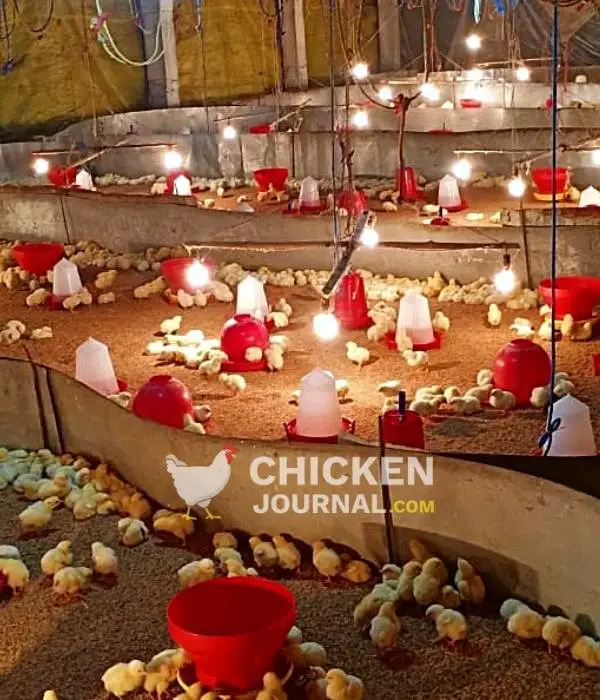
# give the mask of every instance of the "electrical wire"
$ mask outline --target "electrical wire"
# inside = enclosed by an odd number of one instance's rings
[[[49,0],[49,6],[48,15],[42,24],[38,27],[32,27],[22,18],[23,22],[27,28],[30,32],[37,35],[41,34],[46,31],[50,24],[52,20],[54,14],[55,6],[55,0]],[[13,4],[15,12],[15,15],[21,15],[21,10],[19,4],[19,0],[13,0]]]

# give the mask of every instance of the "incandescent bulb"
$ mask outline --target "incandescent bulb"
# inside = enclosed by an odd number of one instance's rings
[[[471,51],[476,51],[480,49],[482,44],[481,38],[476,34],[471,34],[466,37],[465,41],[467,48]]]
[[[332,312],[326,311],[328,312],[321,312],[314,316],[313,321],[313,329],[318,338],[325,341],[333,340],[338,335],[340,326],[338,320]]]
[[[228,140],[232,140],[238,137],[237,131],[234,126],[228,124],[224,128],[222,134],[223,139]]]
[[[466,72],[466,77],[468,81],[477,82],[482,80],[484,75],[483,70],[479,68],[474,68]]]
[[[596,165],[600,165],[600,149],[594,149],[591,154],[592,158],[592,162]]]
[[[361,129],[368,127],[369,123],[369,118],[368,114],[364,109],[359,111],[355,112],[352,118],[352,122],[355,127]]]
[[[365,246],[373,248],[377,246],[379,242],[380,238],[378,232],[371,226],[366,226],[363,231],[360,237],[360,243]]]
[[[459,159],[454,165],[452,169],[454,176],[460,180],[467,181],[471,177],[472,169],[471,163],[465,159]]]
[[[525,66],[521,66],[516,70],[515,75],[517,80],[523,82],[527,82],[530,78],[530,69]]]
[[[359,80],[365,80],[369,75],[369,68],[366,62],[358,62],[351,67],[350,72],[354,79]]]
[[[440,92],[438,88],[434,85],[430,83],[424,83],[420,89],[421,96],[425,99],[429,101],[437,101],[440,96]]]
[[[197,260],[188,269],[186,275],[187,281],[190,287],[201,288],[207,285],[210,280],[210,276],[208,268]]]
[[[37,175],[44,175],[48,173],[49,169],[49,161],[44,158],[36,158],[33,163],[33,169]]]
[[[507,294],[513,291],[516,283],[515,275],[510,267],[506,267],[496,274],[494,278],[494,285],[498,292],[502,294]]]
[[[164,164],[166,169],[171,170],[180,168],[183,162],[183,158],[178,151],[173,149],[169,149],[164,156]]]
[[[387,102],[391,102],[393,99],[393,94],[392,89],[387,85],[385,85],[380,88],[378,92],[378,96],[381,101]]]
[[[508,186],[508,191],[511,197],[520,198],[525,194],[526,189],[526,185],[523,179],[519,176],[515,176],[509,181]]]

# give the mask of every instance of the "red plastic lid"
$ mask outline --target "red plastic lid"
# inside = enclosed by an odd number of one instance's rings
[[[338,435],[316,438],[318,437],[308,437],[297,433],[296,424],[296,419],[292,419],[283,425],[288,441],[293,442],[307,442],[327,444],[334,444],[338,442]],[[345,432],[350,434],[354,434],[355,428],[355,421],[346,418],[342,418],[342,427],[341,432]]]
[[[132,405],[132,412],[136,415],[171,427],[184,428],[184,415],[189,414],[193,415],[194,408],[190,392],[185,384],[169,375],[155,375],[146,382],[135,395]]]

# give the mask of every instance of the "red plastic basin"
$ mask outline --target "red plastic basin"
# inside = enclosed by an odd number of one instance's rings
[[[286,182],[288,175],[288,168],[266,168],[262,169],[254,170],[254,177],[258,185],[259,191],[264,192],[268,191],[271,185],[276,192],[280,192],[284,191]]]
[[[532,390],[537,387],[545,386],[550,382],[551,374],[551,363],[550,358],[544,349],[539,345],[527,339],[514,339],[502,347],[496,355],[494,363],[493,376],[494,385],[498,388],[513,393],[519,406],[529,405]]]
[[[571,314],[575,320],[586,320],[592,317],[593,308],[600,302],[600,278],[589,276],[563,276],[557,278],[555,291],[556,301],[556,317],[560,319],[566,314]],[[546,278],[539,283],[538,291],[546,304],[552,305],[552,282],[550,278]]]
[[[254,318],[249,314],[240,314],[235,316],[224,324],[221,336],[221,348],[228,356],[230,362],[245,362],[245,351],[250,347],[257,347],[265,350],[269,344],[269,334],[266,325]]]
[[[59,243],[28,243],[14,245],[12,249],[12,254],[19,266],[28,272],[40,276],[46,275],[64,255],[64,246]]]
[[[132,405],[132,412],[139,417],[151,420],[171,427],[183,429],[184,425],[184,415],[189,414],[193,415],[194,408],[190,392],[182,382],[168,375],[155,375],[139,389],[134,398]]]
[[[548,167],[542,168],[533,168],[531,171],[531,177],[540,194],[552,194],[552,168]],[[562,193],[566,188],[569,172],[567,168],[557,168],[555,177],[556,183],[556,193]]]
[[[222,689],[228,693],[239,693],[261,687],[263,674],[273,669],[275,657],[296,619],[296,606],[293,594],[281,584],[261,578],[237,577],[210,580],[180,591],[171,599],[167,611],[168,629],[173,640],[190,655],[195,664],[197,680],[210,687]]]

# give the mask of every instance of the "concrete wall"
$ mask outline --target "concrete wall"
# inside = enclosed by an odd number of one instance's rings
[[[471,558],[492,584],[547,605],[558,605],[570,615],[600,620],[600,600],[596,594],[600,568],[595,534],[600,526],[600,500],[543,479],[448,457],[434,456],[433,485],[390,486],[392,501],[435,500],[434,512],[423,514],[394,514],[394,535],[401,560],[406,554],[406,538],[416,535],[449,561],[459,554]],[[85,453],[109,461],[124,477],[167,507],[182,507],[164,465],[164,457],[170,452],[190,465],[209,465],[223,445],[223,441],[194,435],[144,421],[55,370],[36,368],[42,413],[38,410],[32,366],[19,360],[0,360],[1,406],[13,407],[0,412],[0,444],[35,449],[44,444],[41,416],[45,419],[48,446],[53,449]],[[232,466],[232,477],[227,487],[210,506],[222,519],[216,527],[239,528],[252,532],[288,532],[307,542],[326,536],[356,549],[362,555],[380,564],[386,560],[383,514],[322,514],[317,515],[254,513],[253,505],[262,503],[263,493],[348,493],[380,496],[379,486],[332,487],[322,483],[314,487],[298,487],[292,480],[289,485],[258,487],[249,477],[249,465],[256,456],[286,457],[292,466],[298,456],[317,457],[322,465],[325,456],[363,459],[379,455],[376,446],[343,443],[334,447],[316,446],[293,447],[284,442],[263,443],[227,440],[239,449]],[[393,457],[408,457],[407,451],[391,450]]]

